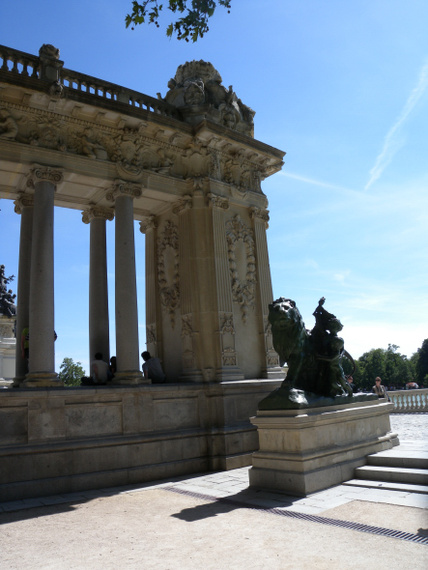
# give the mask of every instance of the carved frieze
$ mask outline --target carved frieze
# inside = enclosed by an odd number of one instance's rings
[[[238,214],[233,219],[226,222],[226,236],[228,248],[228,256],[231,285],[233,300],[238,303],[241,309],[243,321],[246,321],[249,310],[254,308],[255,302],[256,278],[256,270],[255,247],[252,232],[245,224]]]
[[[175,313],[180,303],[179,274],[179,258],[178,227],[171,221],[167,221],[160,233],[157,245],[158,249],[157,268],[158,284],[161,303],[164,308],[168,313],[170,317],[172,327],[174,328],[175,322]]]
[[[129,126],[124,122],[117,128],[92,121],[79,119],[71,115],[62,115],[52,111],[4,102],[0,109],[0,140],[5,139],[65,153],[75,154],[95,160],[109,161],[115,164],[118,177],[136,182],[141,180],[144,172],[149,171],[183,179],[204,179],[208,177],[229,184],[233,190],[242,193],[250,191],[261,193],[260,180],[266,176],[265,172],[269,167],[257,153],[242,149],[229,143],[220,145],[221,140],[214,136],[204,139],[181,133],[166,134],[162,129],[154,129],[146,121],[140,121],[138,125]]]

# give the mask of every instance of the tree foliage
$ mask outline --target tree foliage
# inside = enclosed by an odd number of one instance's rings
[[[409,359],[398,351],[399,346],[389,344],[387,349],[373,349],[363,354],[356,362],[356,369],[354,375],[354,382],[358,389],[364,391],[371,391],[373,385],[377,376],[382,377],[382,382],[385,386],[400,389],[404,388],[407,383],[413,381],[415,377],[415,362],[414,357]]]
[[[65,357],[60,367],[59,377],[62,382],[67,386],[76,386],[81,384],[81,377],[85,376],[85,372],[82,367],[80,362],[74,363],[73,359]]]
[[[188,42],[190,38],[194,42],[203,37],[209,30],[208,21],[213,15],[217,6],[223,6],[230,14],[231,0],[168,0],[165,7],[176,15],[175,19],[166,27],[166,35],[171,38],[175,32],[177,39]],[[133,30],[136,25],[140,25],[144,23],[153,24],[157,27],[160,27],[159,20],[161,13],[164,9],[164,5],[158,0],[143,0],[142,2],[132,1],[132,12],[125,17],[126,28],[130,26]]]
[[[422,344],[421,348],[419,348],[416,354],[415,359],[416,377],[416,381],[420,384],[428,384],[428,339],[425,339]]]

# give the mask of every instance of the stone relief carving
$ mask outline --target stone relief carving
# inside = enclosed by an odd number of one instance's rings
[[[192,204],[193,200],[191,195],[185,195],[185,196],[176,202],[172,209],[173,213],[177,215],[181,214],[183,212],[188,209],[192,208]]]
[[[156,344],[157,342],[156,330],[156,326],[157,325],[153,324],[151,325],[147,325],[146,328],[146,343],[147,345],[152,344]]]
[[[183,346],[183,367],[189,369],[195,368],[195,355],[193,347],[193,338],[194,334],[193,325],[192,315],[188,314],[182,316],[182,325],[181,334]]]
[[[164,100],[180,109],[185,119],[191,122],[199,121],[201,115],[216,123],[243,133],[249,136],[253,136],[254,128],[253,120],[255,112],[239,100],[231,85],[227,90],[222,84],[221,76],[211,63],[195,60],[179,66],[174,78],[170,79],[168,86],[169,90],[165,96]]]
[[[168,311],[170,318],[172,327],[174,328],[175,322],[175,313],[180,303],[179,276],[179,259],[178,236],[178,227],[171,221],[167,221],[164,226],[158,239],[158,260],[157,264],[158,280],[161,304]]]
[[[255,301],[256,275],[255,252],[255,247],[252,232],[245,224],[238,214],[226,223],[226,236],[228,248],[228,257],[233,300],[240,305],[244,323],[246,321],[249,310],[254,307]],[[244,251],[237,253],[237,248],[240,243],[244,245]],[[245,264],[245,275],[242,274],[243,270],[238,270]]]
[[[233,321],[233,313],[220,313],[220,329],[221,343],[222,365],[225,366],[237,366],[237,359],[235,343],[235,329]]]
[[[250,215],[251,219],[258,219],[260,220],[264,223],[266,230],[269,226],[269,213],[267,210],[256,207],[251,207],[250,210]]]
[[[11,140],[15,139],[19,131],[18,126],[15,120],[6,108],[0,108],[0,138],[3,138]]]

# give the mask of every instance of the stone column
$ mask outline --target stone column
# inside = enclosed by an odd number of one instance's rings
[[[90,224],[90,261],[89,284],[89,342],[90,362],[94,359],[94,355],[98,352],[102,353],[104,361],[109,362],[110,355],[109,332],[108,288],[107,281],[107,259],[106,236],[106,220],[112,220],[114,217],[113,211],[108,209],[96,206],[92,206],[81,214],[83,222]]]
[[[15,206],[15,212],[21,215],[20,234],[19,257],[17,298],[18,298],[17,308],[16,329],[16,353],[14,386],[17,387],[23,382],[28,371],[28,364],[27,359],[23,357],[21,349],[21,335],[24,328],[29,328],[29,308],[30,286],[31,260],[31,252],[33,221],[34,195],[21,192],[18,199],[14,202]]]
[[[34,187],[34,208],[31,261],[29,309],[29,331],[30,335],[29,358],[29,371],[23,384],[27,387],[49,387],[62,385],[55,371],[55,358],[54,343],[55,339],[54,322],[54,242],[53,238],[54,222],[54,195],[57,185],[62,179],[62,173],[58,170],[43,166],[34,166],[27,184]]]
[[[273,347],[272,333],[270,324],[268,320],[268,306],[273,300],[273,296],[267,245],[266,230],[268,227],[269,216],[267,210],[256,207],[250,208],[250,215],[253,221],[254,228],[255,244],[257,259],[257,278],[260,304],[262,313],[260,326],[262,327],[265,347],[266,363],[266,368],[261,372],[269,379],[283,378],[284,374],[279,365],[279,360],[276,352]]]
[[[157,223],[155,215],[151,215],[140,222],[140,229],[141,233],[145,234],[145,280],[146,300],[145,304],[146,312],[146,349],[154,356],[162,358],[164,356],[158,352],[158,348],[163,343],[158,344],[158,337],[161,332],[157,327],[158,313],[159,309],[156,282],[156,235]]]
[[[133,198],[141,195],[141,186],[127,182],[116,181],[113,190],[107,194],[107,199],[115,202],[115,300],[117,372],[114,379],[115,384],[136,384],[143,383],[144,379],[139,365],[140,361],[138,331],[138,318],[136,284],[133,201]]]

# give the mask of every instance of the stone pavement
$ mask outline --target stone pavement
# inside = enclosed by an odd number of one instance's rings
[[[400,490],[339,485],[303,498],[292,497],[277,493],[253,490],[248,487],[248,467],[225,472],[207,473],[161,481],[138,486],[106,489],[0,504],[0,568],[94,568],[180,568],[348,568],[401,568],[428,568],[428,495]],[[415,437],[411,440],[400,439],[401,445],[389,451],[396,453],[400,450],[420,455],[428,453],[427,429],[428,414],[391,415],[392,429],[408,436],[413,426]]]

